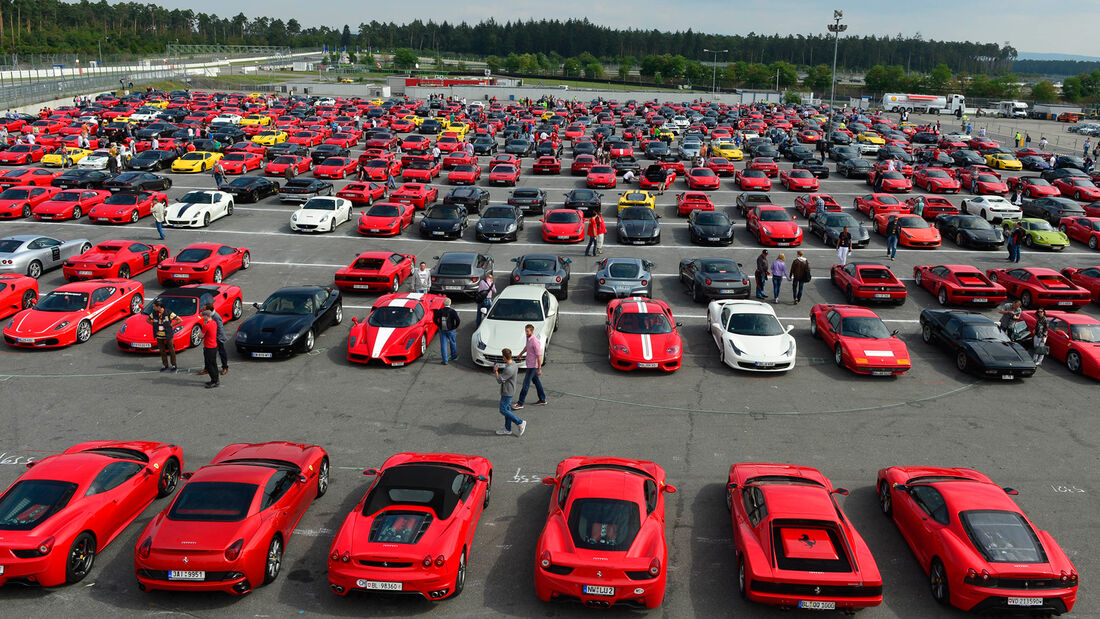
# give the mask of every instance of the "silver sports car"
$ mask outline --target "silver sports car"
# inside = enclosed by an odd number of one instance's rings
[[[0,273],[13,273],[24,274],[37,279],[44,272],[61,266],[65,260],[89,250],[93,246],[88,239],[78,239],[63,241],[48,236],[32,235],[16,235],[0,238]]]

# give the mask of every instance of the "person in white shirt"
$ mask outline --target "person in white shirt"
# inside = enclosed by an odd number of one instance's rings
[[[419,293],[428,293],[430,286],[430,271],[427,267],[425,262],[421,261],[418,270],[413,271],[412,275],[414,292]]]
[[[634,182],[635,176],[633,170],[627,170],[623,177],[623,182],[629,184]]]

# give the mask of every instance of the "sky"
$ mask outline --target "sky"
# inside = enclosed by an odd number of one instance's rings
[[[1071,10],[1044,10],[1043,3],[1032,0],[921,0],[917,2],[899,2],[887,0],[842,0],[827,2],[808,0],[753,1],[735,0],[679,0],[671,12],[667,0],[631,0],[627,11],[620,2],[593,2],[589,0],[556,0],[552,2],[468,0],[456,14],[454,1],[422,0],[412,3],[349,0],[323,0],[320,6],[298,0],[237,0],[228,4],[222,0],[160,0],[162,6],[205,12],[225,17],[241,12],[250,18],[262,15],[286,20],[294,17],[304,26],[327,25],[338,28],[348,23],[354,33],[359,23],[373,20],[403,23],[415,19],[474,23],[490,17],[500,22],[521,19],[587,17],[590,21],[614,28],[653,28],[723,34],[771,33],[788,34],[824,32],[835,8],[843,10],[848,35],[920,35],[927,39],[1009,43],[1019,51],[1098,56],[1097,25],[1100,21],[1100,2],[1088,0],[1074,4]]]

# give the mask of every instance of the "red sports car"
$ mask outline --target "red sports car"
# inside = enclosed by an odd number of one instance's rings
[[[913,215],[918,215],[929,221],[934,221],[938,215],[958,215],[960,210],[945,198],[937,196],[921,196],[923,199],[923,206],[919,205],[917,197],[910,198],[905,201]]]
[[[610,188],[615,188],[617,182],[615,170],[612,167],[604,165],[594,165],[588,171],[585,185],[589,188],[599,188],[603,187]]]
[[[816,211],[816,202],[817,198],[821,198],[826,212],[842,212],[842,208],[831,195],[824,193],[812,193],[800,195],[795,199],[795,207],[797,211],[808,218],[812,216]]]
[[[1066,234],[1070,239],[1085,243],[1092,249],[1097,249],[1100,244],[1100,217],[1079,217],[1075,216],[1062,218],[1059,224],[1059,230]]]
[[[437,332],[437,328],[433,320],[434,312],[444,306],[445,295],[410,293],[392,293],[381,296],[374,304],[368,316],[361,321],[357,317],[352,318],[353,325],[349,334],[347,360],[358,363],[369,363],[372,359],[394,367],[403,366],[424,355]]]
[[[34,306],[38,298],[38,283],[36,279],[28,276],[11,273],[0,274],[0,319],[5,318],[20,311]]]
[[[609,349],[609,362],[614,369],[629,371],[639,369],[659,369],[665,372],[673,372],[681,367],[683,349],[677,323],[668,304],[663,301],[640,297],[610,300],[606,309],[606,327]]]
[[[0,174],[0,187],[6,188],[16,186],[50,186],[53,180],[62,174],[62,170],[52,170],[44,168],[19,168],[6,171]]]
[[[173,330],[173,339],[176,351],[202,346],[203,340],[201,311],[205,303],[213,303],[216,312],[225,323],[240,318],[243,312],[243,298],[241,289],[237,286],[224,284],[190,284],[180,288],[163,292],[156,299],[162,301],[167,311],[179,316],[180,322]],[[116,334],[116,343],[121,351],[143,353],[157,353],[158,348],[149,316],[152,310],[152,303],[142,313],[128,317]]]
[[[68,190],[56,193],[49,199],[31,208],[32,216],[37,220],[59,220],[78,219],[111,196],[111,191],[88,189],[84,190]]]
[[[803,466],[750,462],[733,464],[729,470],[726,495],[731,514],[737,558],[738,587],[742,596],[750,601],[778,606],[813,610],[858,609],[876,606],[882,603],[882,580],[875,561],[866,543],[842,511],[834,495],[848,495],[847,489],[837,488],[818,470]]]
[[[155,499],[170,496],[179,481],[183,460],[179,446],[147,441],[93,441],[76,445],[61,453],[28,462],[28,469],[0,497],[0,524],[4,531],[3,541],[5,549],[4,570],[0,577],[0,586],[9,582],[49,587],[80,582],[91,571],[97,554],[115,540]]]
[[[24,165],[39,161],[49,152],[42,144],[16,144],[6,150],[0,151],[0,164],[9,165]]]
[[[771,191],[771,180],[764,171],[753,169],[743,169],[736,172],[735,181],[741,191]]]
[[[15,315],[2,331],[6,344],[17,347],[36,348],[60,347],[86,342],[92,334],[127,316],[141,312],[143,307],[143,287],[140,282],[126,279],[104,279],[65,284],[43,296],[33,308],[24,310]]]
[[[905,302],[907,294],[906,286],[884,265],[864,263],[849,263],[845,265],[835,264],[831,270],[831,281],[845,294],[849,304],[875,302],[892,303],[900,306]]]
[[[400,118],[390,122],[389,126],[394,132],[407,133],[416,129],[416,125],[413,121],[401,118]]]
[[[1000,144],[996,141],[988,137],[974,136],[967,143],[970,149],[980,152],[988,149],[999,148]]]
[[[1089,315],[1052,310],[1047,312],[1048,326],[1047,344],[1050,356],[1065,363],[1071,372],[1084,375],[1096,379],[1100,379],[1100,321]],[[1025,311],[1021,316],[1030,330],[1034,332],[1036,317],[1034,311]]]
[[[358,223],[358,230],[360,234],[368,236],[390,236],[400,234],[407,226],[411,225],[414,217],[415,207],[411,204],[391,202],[384,202],[375,204],[361,213]]]
[[[1008,294],[1020,299],[1024,308],[1055,307],[1076,311],[1091,301],[1091,294],[1089,290],[1078,286],[1056,271],[1048,268],[1036,267],[1017,268],[989,269],[985,272],[991,280],[1004,286]]]
[[[267,151],[267,147],[262,145],[257,144],[251,141],[241,141],[235,143],[224,151],[228,154],[235,152],[249,153],[264,156]],[[162,150],[175,146],[174,142],[169,138],[159,140],[160,144]],[[220,161],[225,163],[225,157]]]
[[[405,183],[390,193],[389,200],[393,202],[403,203],[412,205],[419,209],[424,209],[438,199],[438,189],[432,186],[421,183]]]
[[[462,165],[476,165],[478,161],[476,155],[467,153],[463,150],[459,150],[454,152],[446,154],[442,159],[441,165],[443,170],[450,170]]]
[[[428,600],[441,600],[459,595],[463,589],[474,536],[480,516],[489,503],[493,472],[491,462],[483,457],[441,453],[400,453],[388,458],[380,469],[369,469],[364,473],[374,478],[364,496],[345,519],[331,546],[328,565],[329,588],[339,596],[354,590],[419,594]]]
[[[385,181],[391,176],[396,177],[400,175],[401,169],[401,165],[400,161],[392,158],[389,159],[377,158],[368,160],[363,164],[366,177],[370,180],[380,182]]]
[[[980,175],[990,175],[1000,179],[1001,173],[983,164],[972,164],[957,169],[955,172],[956,177],[960,182],[964,188],[969,189],[973,178]]]
[[[1004,302],[1007,297],[1007,292],[1003,286],[991,280],[979,268],[969,265],[947,264],[945,265],[919,265],[914,268],[914,278],[917,285],[936,295],[940,305],[956,304],[961,305],[994,305]]]
[[[990,174],[978,174],[970,177],[970,182],[968,186],[972,194],[979,195],[1005,195],[1008,191],[1008,185],[998,177]]]
[[[328,488],[330,467],[327,453],[320,446],[282,442],[228,445],[207,465],[194,472],[167,509],[155,516],[139,537],[135,548],[134,567],[141,590],[216,591],[242,595],[261,585],[273,582],[281,571],[283,551],[301,518],[313,500],[324,495]]]
[[[324,139],[323,134],[317,131],[305,130],[299,130],[291,133],[287,140],[288,143],[296,144],[306,147],[312,147],[321,144]]]
[[[433,160],[430,156],[426,157],[414,156],[407,156],[402,158],[402,164],[401,179],[404,181],[412,181],[429,182],[440,175],[441,171],[441,164]]]
[[[876,216],[884,213],[905,214],[910,212],[910,208],[908,204],[889,194],[883,193],[875,193],[857,197],[853,200],[853,205],[855,209],[867,215],[872,219]]]
[[[1093,301],[1100,303],[1100,266],[1094,267],[1066,268],[1061,270],[1062,275],[1078,286],[1089,290]]]
[[[570,168],[571,174],[575,176],[582,175],[587,175],[589,170],[599,163],[593,155],[585,154],[575,156]]]
[[[820,337],[833,353],[835,364],[856,373],[877,376],[902,375],[911,368],[911,358],[905,343],[889,330],[878,316],[872,311],[863,307],[848,305],[819,304],[811,307],[810,322],[811,333]]]
[[[686,192],[682,192],[676,195],[677,213],[680,216],[686,216],[695,210],[710,211],[715,210],[715,205],[706,193],[691,191]]]
[[[668,567],[665,528],[665,493],[675,493],[676,487],[666,484],[665,471],[653,462],[609,457],[570,457],[559,463],[554,477],[545,477],[542,483],[552,487],[546,519],[536,548],[535,591],[540,601],[578,600],[587,606],[605,608],[620,604],[654,609],[663,603]]]
[[[536,159],[533,165],[533,174],[559,174],[561,170],[561,161],[557,157],[551,156],[541,156]]]
[[[710,169],[719,176],[724,177],[734,176],[736,172],[736,169],[733,163],[724,157],[708,157],[705,166]]]
[[[521,176],[521,169],[519,165],[503,164],[499,164],[492,167],[489,172],[488,181],[490,185],[499,185],[516,186]]]
[[[784,207],[768,204],[759,204],[752,207],[747,213],[747,228],[749,232],[755,234],[762,245],[781,246],[800,246],[803,240],[803,231],[796,221]]]
[[[62,265],[64,277],[70,281],[115,277],[127,279],[157,267],[162,262],[168,259],[169,253],[167,246],[156,244],[151,245],[136,241],[126,240],[112,240],[99,243],[87,251],[69,258]]]
[[[335,194],[338,197],[344,198],[352,202],[353,205],[372,205],[375,200],[379,200],[385,198],[388,190],[385,185],[375,182],[351,182],[346,185]]]
[[[488,167],[490,171],[498,165],[509,165],[517,168],[521,168],[521,160],[514,154],[501,153],[494,156],[489,162]]]
[[[819,181],[812,173],[806,170],[798,169],[789,171],[785,170],[780,173],[780,182],[788,191],[817,191],[819,188]]]
[[[952,176],[946,171],[940,168],[922,168],[917,170],[913,178],[912,184],[918,188],[922,188],[931,193],[957,193],[962,189],[959,181]]]
[[[167,196],[163,192],[155,191],[142,191],[135,193],[114,193],[110,195],[102,202],[93,206],[87,213],[89,221],[95,223],[136,223],[142,218],[151,215],[153,206],[158,203],[167,203]]]
[[[263,167],[264,163],[264,158],[262,154],[251,153],[247,152],[230,152],[218,161],[227,174],[243,174]]]
[[[873,169],[866,175],[866,184],[873,186],[879,186],[881,192],[905,193],[912,190],[912,184],[909,178],[905,176],[902,172],[892,171],[877,171]]]
[[[165,286],[198,283],[221,283],[225,277],[239,270],[248,269],[251,263],[249,250],[244,247],[236,247],[215,243],[194,243],[179,252],[175,257],[163,260],[157,267],[157,281]]]
[[[358,143],[360,137],[356,134],[341,130],[341,132],[333,134],[323,140],[323,144],[335,145],[344,148],[354,148]]]
[[[289,168],[293,176],[311,170],[314,163],[311,158],[297,155],[280,155],[268,163],[264,169],[264,174],[268,176],[283,176]]]
[[[1046,180],[1039,177],[1010,177],[1007,183],[1010,190],[1020,189],[1023,196],[1027,198],[1052,197],[1058,197],[1062,195],[1060,189]]]
[[[712,169],[705,167],[699,167],[690,169],[685,177],[686,184],[690,190],[702,190],[719,189],[720,185],[720,178]]]
[[[916,248],[935,248],[941,246],[941,236],[940,231],[918,215],[886,213],[874,217],[874,228],[881,234],[885,234],[887,226],[891,219],[897,218],[900,224],[899,245],[903,247]]]
[[[15,218],[19,217],[30,218],[34,207],[53,198],[61,189],[52,186],[40,187],[27,185],[29,186],[16,186],[5,189],[0,195],[0,218]]]
[[[415,152],[427,152],[430,148],[430,141],[427,137],[419,135],[409,135],[401,142],[401,151],[406,153]]]
[[[585,236],[585,215],[580,209],[557,208],[547,210],[540,219],[542,223],[542,241],[550,243],[572,243],[584,241]]]
[[[931,594],[937,602],[967,611],[1021,612],[1057,614],[1071,611],[1076,599],[1079,575],[1051,534],[1036,528],[1011,497],[1018,491],[1000,487],[977,470],[960,468],[895,466],[880,470],[876,478],[881,511],[893,520],[929,579]]]
[[[1051,184],[1060,191],[1061,195],[1078,201],[1095,202],[1100,200],[1100,189],[1090,179],[1078,177],[1064,177],[1053,180]]]
[[[448,174],[447,179],[448,184],[453,185],[467,185],[476,184],[481,178],[482,171],[480,166],[475,163],[473,164],[463,164],[455,166]]]
[[[324,160],[314,168],[313,172],[314,178],[323,178],[342,179],[346,178],[349,174],[354,176],[358,162],[357,159],[349,157],[329,157]]]
[[[774,159],[770,157],[753,157],[747,164],[745,169],[750,169],[762,171],[769,177],[775,177],[779,174],[778,166]]]
[[[415,267],[415,256],[410,254],[400,254],[387,251],[372,251],[359,254],[352,264],[337,271],[334,277],[334,285],[344,291],[366,291],[371,290],[396,292]]]

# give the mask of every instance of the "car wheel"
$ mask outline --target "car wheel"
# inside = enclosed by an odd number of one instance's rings
[[[486,487],[485,491],[485,495],[483,501],[483,510],[489,506],[490,502],[491,493],[492,485],[492,471],[490,471],[487,477]]]
[[[27,290],[24,294],[21,301],[21,309],[27,309],[33,307],[37,301],[37,293],[33,290]]]
[[[1025,237],[1025,245],[1029,248],[1033,248],[1034,244],[1032,237],[1029,235]]]
[[[926,325],[922,325],[921,332],[921,336],[923,341],[927,344],[932,343],[933,339],[933,333],[932,329],[930,325],[924,324]]]
[[[892,499],[889,486],[885,480],[879,482],[878,491],[878,495],[880,510],[886,516],[892,516]]]
[[[1066,366],[1072,372],[1070,373],[1078,374],[1082,372],[1083,368],[1082,358],[1079,352],[1071,350],[1067,353],[1066,360]]]
[[[35,260],[30,262],[27,269],[27,275],[32,278],[37,279],[41,276],[43,271],[42,265],[39,261]]]
[[[940,305],[946,306],[948,303],[948,297],[947,292],[945,287],[941,287],[937,295],[937,298]]]
[[[968,205],[966,200],[962,200],[960,207],[960,210],[962,214],[968,214]]]
[[[74,219],[78,219],[82,216],[82,212],[81,207],[77,206],[73,208],[72,217]]]
[[[160,477],[158,481],[157,498],[163,498],[171,494],[178,484],[180,477],[180,464],[177,458],[173,457],[169,457],[161,471]]]
[[[211,217],[209,213],[204,214],[203,222],[203,226],[208,226],[211,222]]]
[[[213,283],[218,284],[222,283],[223,279],[223,273],[221,267],[217,267],[215,271],[212,279]]]
[[[1096,236],[1091,236],[1088,242],[1088,244],[1089,248],[1094,250],[1097,249],[1098,244],[1098,240]]]
[[[191,347],[197,347],[201,345],[203,341],[203,334],[200,325],[196,325],[192,328],[189,339]]]
[[[128,265],[121,265],[118,270],[117,277],[123,279],[128,279],[131,274],[130,269]]]
[[[1021,300],[1022,304],[1025,309],[1033,309],[1034,307],[1033,299],[1032,295],[1030,291],[1024,291],[1021,296]]]
[[[231,202],[227,205],[226,211],[226,215],[228,216],[232,216],[234,211],[234,204],[235,203]]]
[[[984,219],[989,220],[988,215],[986,209],[982,209],[980,213],[980,216]]]
[[[838,367],[843,367],[843,350],[841,344],[836,344],[834,351],[834,361]]]
[[[846,296],[848,304],[855,305],[855,297],[853,287],[849,286],[847,290]]]
[[[341,324],[343,316],[342,308],[342,304],[338,304],[335,309],[333,323],[335,325]]]
[[[809,328],[810,330],[811,336],[815,337],[818,335],[818,331],[817,322],[815,318],[811,317]]]
[[[700,294],[698,285],[694,281],[692,285],[691,292],[692,300],[697,303],[702,302],[704,297]]]
[[[965,372],[968,370],[968,359],[966,353],[963,351],[959,351],[956,356],[956,366],[960,371]]]
[[[934,600],[938,603],[945,606],[949,604],[950,598],[949,588],[946,570],[943,564],[938,558],[934,558],[930,568],[929,577],[930,591]]]
[[[316,498],[320,498],[324,496],[329,486],[330,474],[330,464],[327,456],[322,458],[318,471],[317,486],[317,491]]]
[[[738,552],[738,589],[740,596],[744,599],[748,600],[748,585],[745,567],[744,564],[744,559]]]
[[[129,309],[132,316],[141,312],[143,308],[143,298],[141,294],[134,294],[131,298],[131,300]]]
[[[23,208],[22,213],[22,217],[28,219],[32,216],[32,209],[30,205],[26,204]]]
[[[87,576],[93,566],[96,554],[96,539],[90,532],[84,532],[77,536],[70,548],[65,570],[65,579],[67,584],[73,584],[81,581]]]
[[[283,549],[281,538],[278,535],[272,538],[266,557],[264,576],[264,584],[269,584],[275,580],[280,572]]]
[[[422,333],[420,340],[420,356],[422,356],[426,353],[427,347],[427,339],[426,334]]]
[[[559,300],[567,300],[569,295],[568,282],[564,283],[560,293]]]
[[[965,247],[964,238],[963,234],[961,232],[956,234],[955,240],[956,244],[960,247]]]
[[[238,298],[234,300],[232,308],[232,317],[234,320],[240,318],[243,313],[243,304],[242,299]]]
[[[467,556],[466,551],[464,548],[460,556],[458,569],[456,574],[456,578],[453,592],[451,596],[452,598],[460,595],[463,591],[466,577],[466,564]]]
[[[396,275],[392,278],[390,287],[391,291],[395,293],[399,290],[400,286],[400,281]]]
[[[1058,230],[1064,234],[1068,234],[1068,229],[1066,225],[1063,224],[1058,227]]]

